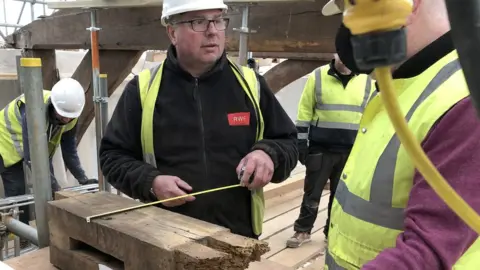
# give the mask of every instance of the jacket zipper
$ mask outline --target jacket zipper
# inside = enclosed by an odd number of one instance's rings
[[[198,107],[199,117],[199,121],[201,132],[202,144],[203,162],[205,174],[205,179],[208,179],[208,168],[207,164],[206,145],[205,134],[203,116],[203,112],[200,95],[199,90],[198,82],[198,78],[195,78],[194,94],[194,98],[196,101]]]

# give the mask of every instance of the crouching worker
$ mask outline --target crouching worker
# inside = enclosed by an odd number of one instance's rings
[[[85,104],[84,89],[76,80],[69,78],[64,78],[54,85],[51,91],[43,90],[43,98],[46,108],[45,120],[46,120],[47,134],[52,186],[52,192],[59,191],[60,187],[54,175],[52,163],[52,158],[58,146],[61,145],[63,159],[66,167],[82,185],[99,182],[95,179],[88,179],[81,165],[77,152],[75,135],[77,119],[80,115]],[[0,174],[2,178],[6,197],[17,196],[26,194],[26,187],[24,173],[24,165],[30,169],[30,160],[26,113],[26,105],[24,95],[21,95],[7,105],[0,113]],[[19,218],[21,222],[29,224],[28,206],[20,207],[23,211]],[[25,246],[26,241],[21,241],[21,247]]]

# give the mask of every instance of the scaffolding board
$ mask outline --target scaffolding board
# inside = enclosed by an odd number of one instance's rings
[[[140,7],[144,7],[161,6],[163,2],[162,0],[80,0],[78,1],[65,1],[47,2],[48,8],[53,9],[61,9],[84,8],[117,8]],[[226,4],[244,4],[267,3],[274,3],[297,2],[314,2],[314,0],[224,0]]]

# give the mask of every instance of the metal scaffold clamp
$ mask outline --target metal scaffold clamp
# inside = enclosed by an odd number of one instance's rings
[[[245,66],[247,64],[248,52],[248,35],[252,33],[256,33],[258,31],[250,29],[249,29],[248,25],[249,15],[249,5],[245,5],[243,9],[242,14],[242,20],[241,27],[239,28],[233,28],[233,31],[238,32],[240,33],[239,46],[239,51],[238,64]]]
[[[95,27],[92,26],[87,28],[85,29],[91,32],[99,31],[103,28]]]

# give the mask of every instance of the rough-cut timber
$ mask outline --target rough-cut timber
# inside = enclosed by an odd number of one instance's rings
[[[103,264],[113,269],[135,270],[139,269],[152,270],[191,270],[223,269],[227,270],[247,269],[250,262],[260,260],[260,256],[269,250],[267,242],[246,238],[238,235],[232,234],[225,228],[175,213],[153,206],[95,219],[87,223],[85,217],[140,204],[139,202],[108,193],[101,192],[92,194],[86,194],[51,202],[48,206],[49,224],[51,234],[50,255],[51,263],[62,270],[99,270],[99,264]]]
[[[298,53],[329,53],[334,52],[334,37],[341,20],[341,16],[322,17],[321,10],[326,0],[309,2],[271,3],[260,3],[250,6],[249,28],[258,32],[249,36],[248,50],[254,52],[268,52],[273,54],[281,52]],[[115,8],[98,10],[98,24],[102,29],[99,34],[100,49],[141,50],[165,50],[170,43],[160,20],[162,7],[144,7],[142,8]],[[11,47],[18,48],[51,49],[88,49],[90,42],[89,32],[85,29],[90,25],[90,13],[86,10],[63,10],[43,19],[37,20],[23,27],[13,34],[7,37],[7,42]],[[241,6],[231,4],[229,14],[231,19],[229,28],[227,32],[228,42],[227,51],[238,52],[238,45],[239,33],[232,30],[241,26]],[[264,57],[280,57],[273,55],[268,55]]]
[[[286,60],[267,71],[264,76],[272,91],[272,92],[276,93],[284,87],[289,84],[301,77],[309,73],[318,67],[322,65],[327,64],[331,60],[323,61],[316,61],[294,60]]]
[[[51,90],[54,84],[59,81],[59,72],[56,65],[56,54],[54,49],[40,50],[32,50],[29,49],[22,51],[22,56],[27,57],[40,58],[42,62],[42,66],[43,86],[45,90]]]
[[[138,61],[143,51],[126,50],[116,51],[100,50],[100,73],[108,74],[108,95],[110,96],[124,80]],[[75,79],[79,81],[86,91],[86,101],[84,109],[78,121],[77,138],[77,142],[78,144],[94,117],[94,108],[93,95],[92,78],[91,55],[88,51],[72,76]]]

